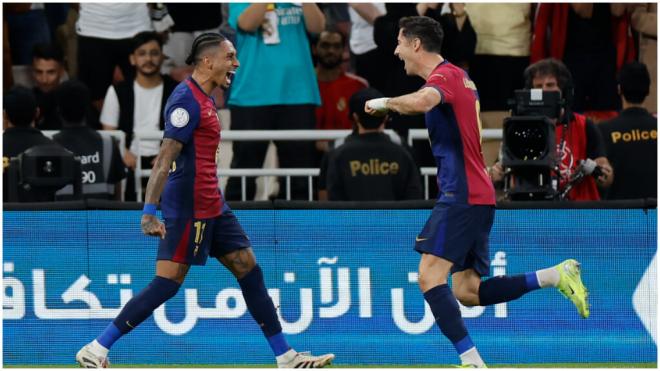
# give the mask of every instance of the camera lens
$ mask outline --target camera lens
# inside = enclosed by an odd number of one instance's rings
[[[548,151],[547,144],[546,130],[537,124],[525,123],[518,123],[507,129],[505,134],[508,147],[510,151],[517,159],[526,161],[539,159],[546,155]]]

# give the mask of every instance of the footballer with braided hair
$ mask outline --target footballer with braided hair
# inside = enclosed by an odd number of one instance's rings
[[[283,368],[321,368],[335,359],[333,353],[317,356],[297,352],[289,346],[285,338],[272,300],[267,291],[261,269],[252,250],[250,241],[227,204],[218,186],[216,155],[220,140],[221,127],[211,92],[217,87],[228,88],[239,65],[236,50],[231,42],[219,33],[205,33],[195,39],[186,62],[195,66],[192,76],[180,83],[170,96],[164,109],[165,121],[164,137],[147,186],[141,225],[144,234],[160,237],[155,276],[151,283],[125,305],[119,314],[96,339],[82,348],[75,357],[81,367],[99,368],[108,366],[108,352],[115,341],[132,330],[151,315],[153,311],[177,293],[191,265],[205,265],[208,256],[214,257],[235,276],[239,284],[249,312],[259,325],[276,358],[277,366]],[[164,223],[157,218],[156,209],[160,202]]]

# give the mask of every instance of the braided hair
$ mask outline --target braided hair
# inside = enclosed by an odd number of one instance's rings
[[[202,52],[211,47],[214,47],[218,45],[223,41],[228,39],[220,33],[205,33],[198,36],[193,42],[190,53],[184,62],[188,65],[192,65],[196,63],[200,56]]]

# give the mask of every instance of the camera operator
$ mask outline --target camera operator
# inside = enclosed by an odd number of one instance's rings
[[[598,187],[607,188],[612,184],[614,175],[611,165],[605,155],[605,149],[600,133],[594,124],[585,116],[570,111],[573,91],[573,84],[571,74],[564,64],[558,60],[550,58],[542,60],[531,65],[524,71],[525,89],[541,89],[545,91],[559,91],[566,102],[565,108],[562,108],[559,120],[555,120],[556,128],[557,158],[561,160],[559,178],[559,190],[567,189],[566,186],[573,186],[567,194],[567,199],[575,201],[587,201],[600,200]],[[494,183],[502,182],[504,175],[504,170],[500,163],[501,159],[489,169],[489,175]],[[589,159],[595,162],[596,167]]]

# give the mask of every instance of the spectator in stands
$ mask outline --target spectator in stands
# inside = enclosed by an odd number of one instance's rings
[[[163,51],[167,58],[164,62],[162,68],[162,73],[169,74],[175,81],[181,81],[188,77],[193,72],[193,67],[186,65],[185,60],[189,52],[194,39],[201,34],[209,32],[218,32],[223,19],[222,8],[222,4],[218,3],[166,3],[167,9],[174,22],[167,39],[163,47]]]
[[[6,93],[3,98],[3,118],[7,127],[3,134],[3,154],[5,168],[8,162],[7,158],[15,156],[35,145],[48,144],[54,143],[42,134],[39,130],[35,128],[35,120],[39,113],[35,96],[29,89],[21,86],[15,86]]]
[[[472,26],[470,19],[466,11],[464,3],[449,3],[450,12],[444,14],[440,14],[441,8],[439,3],[420,3],[417,5],[419,14],[428,16],[437,20],[441,23],[444,32],[444,36],[441,54],[453,64],[469,71],[469,65],[474,57],[477,40],[476,32]]]
[[[63,55],[61,51],[53,44],[35,44],[32,60],[32,74],[35,85],[33,91],[36,97],[40,111],[39,116],[36,121],[36,126],[42,130],[56,130],[61,128],[61,124],[55,110],[55,96],[54,91],[59,85],[65,73]]]
[[[63,126],[62,130],[52,139],[81,158],[82,190],[84,198],[121,199],[121,180],[126,177],[126,172],[116,140],[109,136],[103,136],[86,124],[86,111],[84,107],[91,105],[90,91],[82,82],[70,80],[61,84],[56,92],[57,110]],[[73,186],[67,186],[55,194],[65,197],[73,194]]]
[[[583,112],[589,116],[599,118],[614,114],[620,103],[616,91],[616,72],[622,65],[634,59],[634,43],[630,34],[629,15],[625,13],[626,5],[618,3],[563,3],[559,4],[543,3],[539,5],[535,24],[531,55],[531,62],[533,63],[543,58],[550,57],[562,60],[570,71],[574,79],[575,100],[574,109],[578,112]],[[591,113],[586,111],[601,111]]]
[[[315,106],[320,105],[320,98],[310,51],[307,33],[318,34],[325,28],[325,17],[315,3],[294,4],[290,3],[229,3],[229,25],[237,30],[236,45],[238,56],[242,63],[235,76],[229,95],[228,103],[231,113],[231,130],[313,129],[315,125]],[[276,143],[280,168],[309,168],[314,166],[314,142],[282,141]],[[232,168],[261,168],[269,142],[233,142]],[[300,177],[293,177],[291,183],[291,196],[295,199],[308,199],[307,180]],[[241,199],[241,179],[234,177],[228,180],[225,196],[229,200]],[[253,200],[256,188],[254,181],[248,181],[246,199]],[[281,186],[279,195],[284,195],[285,187]]]
[[[327,154],[327,172],[325,176],[327,188],[328,199],[332,201],[376,201],[418,199],[422,199],[422,190],[419,171],[410,154],[401,146],[392,142],[388,135],[383,132],[387,117],[377,117],[367,114],[364,110],[365,102],[371,99],[383,97],[381,93],[369,87],[356,93],[350,99],[350,113],[358,128],[358,135],[352,137],[342,145]]]
[[[351,29],[351,22],[349,12],[349,3],[316,3],[324,14],[326,21],[326,29],[330,29],[338,32],[342,34],[344,40],[349,40]],[[351,66],[351,60],[349,44],[348,42],[344,42],[344,48],[342,52],[342,61],[341,65],[343,70],[353,72],[354,69]],[[317,64],[317,60],[314,57],[313,61]]]
[[[649,93],[650,75],[644,64],[634,62],[624,66],[619,73],[618,89],[622,102],[623,110],[617,118],[598,124],[605,141],[607,155],[617,176],[606,194],[606,199],[624,199],[657,198],[657,118],[651,115],[644,107],[643,103]]]
[[[398,96],[419,90],[425,81],[418,76],[410,76],[406,74],[403,61],[392,52],[396,49],[399,30],[399,19],[408,16],[418,16],[420,11],[414,3],[386,3],[386,13],[374,20],[374,39],[383,57],[375,63],[385,67],[385,74],[381,75],[381,79],[387,81],[385,86],[382,90],[375,87],[386,96]],[[396,113],[391,115],[386,127],[395,131],[405,142],[408,137],[408,130],[412,128],[417,129],[426,129],[423,115],[400,115]],[[414,141],[412,145],[412,153],[418,167],[436,166],[435,158],[427,141]],[[429,193],[432,198],[437,195],[437,182],[431,182]]]
[[[32,74],[36,87],[40,93],[46,93],[53,92],[58,86],[65,74],[63,54],[59,48],[53,44],[36,44],[33,51],[32,60]]]
[[[151,20],[147,3],[88,3],[82,2],[80,6],[79,18],[76,25],[78,37],[78,78],[90,88],[95,108],[100,111],[103,104],[103,98],[107,88],[112,84],[116,65],[120,68],[125,79],[130,79],[134,77],[128,57],[132,50],[132,37],[140,32],[152,30]]]
[[[316,128],[333,130],[352,129],[352,124],[349,112],[348,101],[354,93],[367,87],[368,83],[362,78],[344,71],[342,67],[342,55],[345,44],[344,36],[336,30],[326,30],[321,33],[315,47],[315,52],[317,59],[316,74],[318,82],[322,105],[316,109]],[[317,141],[317,149],[323,152],[328,152],[328,141]]]
[[[604,145],[600,133],[592,121],[580,114],[571,112],[572,92],[572,80],[571,73],[561,61],[554,59],[544,59],[529,66],[524,73],[526,89],[542,89],[546,91],[559,91],[568,102],[556,124],[557,158],[561,159],[559,179],[559,188],[563,189],[577,170],[580,160],[593,159],[602,170],[603,175],[597,178],[591,176],[583,178],[579,183],[575,184],[568,194],[568,199],[575,201],[592,201],[600,199],[598,187],[605,188],[609,187],[612,183],[614,176],[612,168],[606,156]],[[501,165],[498,161],[494,166],[489,169],[489,174],[494,182],[500,182],[503,178],[503,170]]]
[[[503,111],[508,109],[507,100],[513,97],[514,89],[521,89],[524,84],[522,78],[523,72],[529,64],[531,33],[531,20],[533,16],[530,3],[512,3],[508,4],[494,3],[467,3],[464,8],[476,33],[476,48],[474,57],[470,65],[470,76],[479,89],[479,99],[482,111]]]
[[[326,19],[326,29],[333,29],[342,34],[346,40],[349,36],[351,31],[351,21],[349,13],[349,3],[319,3],[317,4],[323,13]],[[344,46],[347,46],[346,42]]]
[[[646,3],[644,4],[628,4],[632,8],[631,21],[632,27],[638,34],[639,55],[638,60],[646,65],[651,79],[651,85],[649,90],[649,94],[644,103],[644,107],[651,113],[657,113],[657,15],[657,3]]]
[[[387,82],[384,78],[389,72],[387,65],[382,63],[385,57],[390,57],[385,55],[383,50],[379,49],[374,40],[374,23],[376,19],[386,13],[386,7],[384,3],[349,3],[349,15],[351,22],[349,45],[354,63],[356,75],[366,78],[370,86],[381,91],[385,90]]]
[[[12,4],[3,4],[4,15],[7,20],[12,61],[12,65],[29,65],[32,52],[34,45],[41,43],[49,43],[52,36],[49,29],[44,3],[16,3]]]
[[[56,102],[55,91],[60,84],[66,77],[63,55],[60,49],[53,44],[37,44],[34,49],[32,65],[32,74],[35,84],[33,91],[36,97],[40,111],[39,117],[37,118],[36,127],[41,130],[58,130],[62,128],[62,124],[59,116],[56,111]],[[91,103],[85,109],[86,121],[88,126],[94,129],[101,129],[97,113]]]
[[[58,145],[42,134],[41,131],[35,128],[35,121],[39,112],[35,96],[30,89],[20,86],[15,86],[6,93],[3,98],[3,118],[4,124],[7,128],[3,133],[3,194],[5,201],[8,197],[8,187],[15,187],[17,184],[8,184],[6,177],[7,169],[10,164],[10,159],[17,156],[31,147],[39,145]]]
[[[124,154],[124,162],[130,170],[127,186],[126,195],[127,200],[136,200],[134,178],[134,171],[138,162],[137,153],[138,142],[133,140],[133,132],[138,131],[156,131],[164,129],[164,119],[162,111],[168,98],[176,86],[176,82],[167,75],[162,75],[160,71],[164,57],[162,51],[162,39],[156,32],[140,32],[132,40],[132,46],[129,60],[135,71],[135,78],[125,80],[116,85],[110,86],[107,91],[100,120],[105,130],[122,130],[126,135],[126,150]],[[144,170],[151,168],[159,150],[159,141],[144,141],[140,143],[141,166]],[[146,177],[143,182],[146,185]]]

